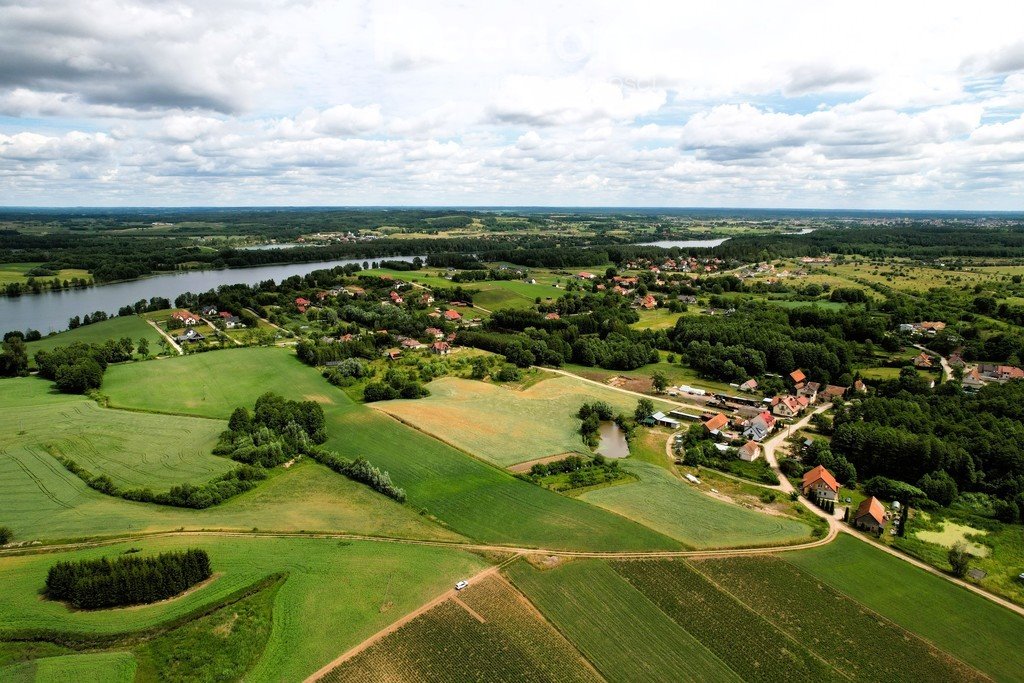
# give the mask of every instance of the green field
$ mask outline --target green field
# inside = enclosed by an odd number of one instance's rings
[[[613,511],[676,539],[690,547],[707,548],[785,544],[810,539],[810,529],[807,525],[789,518],[764,514],[714,499],[701,493],[659,466],[631,459],[622,464],[627,471],[639,477],[639,481],[582,493],[581,499]]]
[[[161,352],[160,342],[163,338],[143,317],[133,316],[121,316],[44,337],[37,341],[27,343],[26,347],[30,358],[39,350],[51,350],[56,347],[76,342],[93,343],[103,343],[109,339],[131,338],[136,347],[140,338],[148,339],[150,355],[156,355]]]
[[[718,586],[744,604],[753,607],[778,628],[807,647],[819,657],[858,680],[936,680],[979,681],[985,678],[982,674],[866,608],[840,592],[823,585],[813,576],[782,560],[767,557],[757,557],[701,560],[691,564]]]
[[[112,405],[226,418],[237,405],[252,405],[258,395],[273,389],[287,398],[317,400],[323,405],[328,423],[328,447],[347,457],[364,457],[389,472],[396,483],[406,489],[409,507],[434,517],[454,531],[481,541],[567,549],[669,549],[679,547],[673,540],[616,515],[519,480],[368,407],[352,402],[343,392],[324,381],[315,370],[301,364],[289,350],[273,348],[222,351],[110,368],[102,390],[110,396]]]
[[[43,264],[39,262],[24,262],[20,263],[0,263],[0,287],[12,283],[24,283],[28,281],[27,271]],[[78,278],[89,278],[88,270],[76,269],[60,269],[56,276],[44,276],[35,278],[40,282],[49,282],[55,277],[62,281],[67,279]]]
[[[600,681],[570,644],[529,606],[508,583],[499,577],[489,576],[461,591],[457,600],[445,601],[331,671],[323,680],[331,682],[444,681]],[[473,610],[480,619],[470,613],[462,604]]]
[[[591,453],[579,434],[579,420],[575,414],[583,403],[600,400],[610,403],[618,412],[633,413],[637,398],[618,392],[590,385],[572,378],[544,373],[547,378],[523,390],[519,390],[473,380],[445,377],[429,383],[430,396],[420,400],[400,400],[375,403],[373,407],[389,413],[435,437],[502,467],[566,452]]]
[[[220,432],[226,428],[226,423],[217,420],[121,411],[102,408],[84,396],[60,394],[54,391],[50,382],[34,377],[4,380],[0,398],[0,433],[12,435],[4,445],[11,457],[43,459],[53,456],[70,458],[93,473],[108,475],[116,484],[129,488],[150,488],[159,492],[185,482],[202,483],[237,466],[229,460],[211,453]]]
[[[601,560],[576,560],[555,568],[541,571],[520,560],[505,570],[511,579],[561,632],[565,634],[609,681],[737,681],[742,680],[716,656]]]
[[[449,588],[454,581],[481,571],[487,565],[481,558],[459,550],[373,542],[344,542],[328,539],[229,538],[196,536],[159,538],[80,551],[0,558],[0,580],[5,588],[0,594],[0,633],[28,629],[42,629],[91,634],[116,634],[151,628],[219,600],[275,572],[288,574],[274,601],[273,625],[268,642],[249,677],[254,680],[300,680],[391,622]],[[213,581],[181,597],[149,606],[97,611],[71,611],[62,604],[41,600],[38,594],[49,566],[58,560],[117,555],[133,545],[148,553],[187,547],[202,547],[209,552],[216,576]]]
[[[130,652],[104,652],[42,658],[21,666],[25,671],[25,677],[20,680],[42,683],[70,681],[77,683],[131,683],[135,678],[137,666],[136,660]],[[4,670],[0,670],[0,677],[6,680],[19,680],[15,672],[10,679],[4,675]]]
[[[364,275],[389,275],[397,279],[422,285],[426,287],[437,287],[448,288],[459,286],[476,292],[473,296],[473,303],[477,306],[490,310],[509,308],[524,310],[533,307],[536,298],[556,298],[562,294],[563,290],[556,289],[550,285],[534,284],[518,280],[502,281],[487,281],[456,283],[436,275],[437,271],[429,268],[422,271],[399,271],[388,269],[379,268],[362,271]]]
[[[1020,680],[1020,672],[1024,670],[1024,650],[1019,646],[1024,640],[1024,618],[952,584],[841,533],[835,541],[825,546],[786,555],[785,559],[815,576],[824,583],[852,597],[862,604],[997,680],[1006,681]]]

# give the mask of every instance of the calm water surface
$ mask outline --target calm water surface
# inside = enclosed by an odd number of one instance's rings
[[[599,454],[609,458],[624,458],[629,456],[629,448],[624,431],[613,421],[601,422],[599,432],[600,442],[596,451]]]

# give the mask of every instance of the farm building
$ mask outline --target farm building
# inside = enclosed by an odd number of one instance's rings
[[[664,413],[659,411],[655,413],[651,416],[655,424],[675,429],[680,425],[679,421],[668,416]]]
[[[829,401],[835,401],[843,398],[846,392],[846,388],[836,385],[827,385],[821,394],[824,400]]]
[[[755,441],[749,440],[743,446],[739,448],[738,453],[740,460],[751,462],[757,459],[761,454],[761,448]]]
[[[801,490],[805,496],[810,496],[815,495],[820,498],[833,501],[837,500],[840,486],[832,474],[826,469],[823,466],[819,465],[803,475]]]
[[[799,388],[806,380],[806,376],[801,369],[797,369],[790,373],[789,377],[795,385]]]
[[[739,390],[743,392],[754,392],[757,388],[758,384],[755,379],[750,379],[739,385]]]
[[[447,309],[443,314],[446,319],[453,322],[462,320],[462,316],[456,311],[451,309]]]
[[[873,496],[862,501],[852,520],[853,525],[857,528],[874,533],[879,533],[884,529],[885,517],[884,508],[878,499]]]
[[[436,354],[441,355],[448,355],[451,351],[451,347],[447,342],[443,341],[436,341],[431,346],[431,351]]]
[[[713,434],[728,426],[729,422],[728,418],[723,413],[719,413],[714,416],[706,421],[705,421],[703,425],[708,432]]]

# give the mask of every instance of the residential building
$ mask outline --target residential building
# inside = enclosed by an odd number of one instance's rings
[[[883,506],[879,500],[873,496],[862,501],[851,520],[852,524],[857,528],[874,533],[880,533],[884,529],[885,521],[885,514]]]
[[[728,426],[729,422],[728,418],[722,413],[717,413],[717,414],[703,423],[703,425],[708,432],[714,434]]]
[[[752,440],[748,440],[738,451],[739,458],[744,461],[751,462],[757,459],[761,454],[761,448],[758,443]]]
[[[752,392],[757,389],[758,383],[753,379],[748,379],[748,380],[739,385],[739,390],[743,392]]]
[[[200,323],[201,321],[200,317],[183,308],[175,311],[171,314],[170,318],[181,322],[186,326],[193,326]]]
[[[804,495],[808,497],[816,496],[820,499],[836,501],[838,497],[838,493],[840,486],[832,474],[826,469],[820,465],[803,474],[801,490]]]
[[[442,341],[435,341],[431,346],[431,352],[440,355],[446,355],[450,354],[451,350],[449,343]]]

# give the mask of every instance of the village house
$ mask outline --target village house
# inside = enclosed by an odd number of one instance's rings
[[[558,320],[560,319],[560,315],[556,312],[550,312],[545,315],[545,319],[548,320]]]
[[[438,355],[446,355],[450,354],[451,350],[449,343],[442,341],[436,341],[431,346],[431,352]]]
[[[581,272],[577,274],[578,279],[589,280],[594,280],[597,276],[593,274],[588,272]]]
[[[757,380],[753,379],[749,379],[738,386],[740,392],[752,392],[756,390],[758,386]]]
[[[723,429],[728,426],[729,422],[728,418],[722,413],[717,413],[716,415],[707,420],[703,424],[704,428],[711,434],[716,434]]]
[[[201,309],[201,314],[207,317],[214,316],[218,315],[218,309],[213,306],[207,306]]]
[[[194,329],[188,329],[182,334],[174,337],[174,341],[180,344],[183,343],[197,343],[203,341],[206,337]]]
[[[425,329],[425,334],[436,339],[443,339],[445,333],[441,329],[434,327],[429,327]]]
[[[830,402],[838,401],[844,397],[846,392],[846,388],[838,385],[827,385],[823,392],[819,396],[824,400]]]
[[[403,303],[403,299],[397,292],[392,290],[389,295],[391,300],[394,304],[399,305]]]
[[[697,297],[693,295],[677,295],[677,300],[685,304],[694,305],[698,303]]]
[[[459,321],[463,318],[456,310],[449,309],[444,312],[444,318],[450,321],[455,322]]]
[[[366,293],[364,288],[352,285],[351,285],[344,288],[347,293],[356,298],[364,297]]]
[[[434,297],[429,293],[424,293],[420,298],[420,303],[424,305],[431,305],[434,301]]]
[[[761,453],[761,447],[754,440],[748,440],[738,451],[739,459],[750,463],[760,457]]]
[[[387,359],[392,361],[396,360],[401,357],[402,353],[400,349],[396,348],[392,348],[385,351],[384,355]]]
[[[180,309],[175,311],[171,314],[170,318],[181,322],[186,326],[193,326],[201,322],[201,319],[197,316],[189,311],[184,309]]]
[[[634,302],[634,306],[647,310],[651,310],[657,307],[657,301],[652,295],[648,294],[642,298],[638,297]]]
[[[743,437],[754,442],[761,442],[774,430],[777,420],[769,411],[764,411],[747,421],[743,433]]]
[[[806,382],[803,386],[798,389],[797,396],[806,398],[809,403],[813,403],[817,400],[818,392],[820,388],[820,383],[811,381],[812,382]]]
[[[234,329],[238,327],[244,327],[239,318],[227,311],[222,311],[218,314],[226,329]]]
[[[401,341],[401,346],[405,349],[412,350],[416,350],[426,348],[426,344],[423,343],[415,339],[408,338]]]
[[[980,373],[977,367],[974,367],[963,374],[962,385],[965,389],[976,390],[986,385],[986,382],[981,378]]]
[[[801,490],[804,495],[808,497],[816,496],[820,499],[836,501],[838,497],[838,493],[840,486],[832,474],[826,469],[820,465],[803,474]]]
[[[797,369],[790,373],[789,377],[794,384],[797,389],[801,387],[806,380],[806,376],[801,369]]]
[[[867,393],[868,387],[862,380],[858,379],[854,381],[853,387],[854,391],[858,393]]]
[[[808,398],[802,396],[777,396],[772,399],[773,413],[778,416],[783,417],[792,418],[797,416],[803,412],[809,404]]]
[[[297,297],[295,300],[295,304],[297,308],[300,313],[305,313],[311,304],[311,301],[302,297]]]
[[[873,533],[880,533],[883,531],[885,522],[885,514],[884,509],[880,501],[873,496],[862,501],[852,519],[853,526],[859,529]]]
[[[926,352],[922,352],[912,360],[914,367],[922,369],[931,369],[933,365],[932,359]]]

